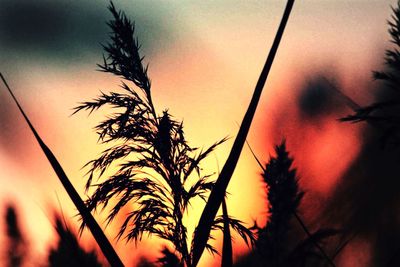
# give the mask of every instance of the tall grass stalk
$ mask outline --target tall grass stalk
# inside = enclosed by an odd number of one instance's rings
[[[125,206],[130,210],[120,228],[118,238],[124,237],[129,241],[140,241],[144,235],[154,235],[171,243],[174,247],[175,258],[169,253],[163,260],[178,259],[179,265],[192,266],[192,254],[188,247],[187,229],[183,219],[193,199],[200,198],[207,202],[207,195],[215,185],[211,178],[212,174],[204,174],[200,164],[224,139],[215,143],[206,149],[190,147],[185,137],[183,123],[177,120],[166,110],[158,113],[152,102],[152,90],[147,68],[143,63],[143,58],[140,54],[140,45],[135,36],[135,24],[121,11],[117,10],[111,1],[109,9],[113,17],[108,23],[111,30],[110,35],[111,41],[103,46],[105,53],[103,63],[98,65],[101,71],[120,77],[122,81],[122,92],[113,92],[103,93],[95,99],[82,103],[76,107],[74,113],[85,110],[90,113],[106,106],[113,108],[112,113],[95,127],[99,137],[99,142],[110,145],[99,157],[87,163],[88,171],[87,189],[93,187],[94,191],[86,202],[90,210],[109,207],[108,222],[111,222]],[[252,232],[242,225],[241,221],[231,218],[227,218],[231,227],[249,244],[255,242]],[[223,231],[224,220],[219,217],[213,220],[212,229]],[[211,244],[206,244],[207,249],[212,252],[218,252]],[[105,178],[106,169],[112,173]],[[93,182],[94,178],[102,181]]]
[[[227,160],[217,180],[204,209],[194,235],[193,246],[193,261],[192,265],[196,267],[206,246],[210,233],[214,219],[224,198],[227,187],[235,169],[243,147],[253,119],[261,94],[271,68],[283,34],[286,25],[295,1],[293,0],[288,0],[285,10],[276,35],[272,46],[266,61],[255,88],[252,98],[241,125],[239,131]]]
[[[32,132],[51,165],[68,194],[71,199],[81,215],[83,220],[89,229],[92,233],[95,239],[101,250],[111,266],[120,267],[124,266],[122,262],[113,248],[111,244],[98,224],[75,189],[58,161],[55,156],[41,138],[35,129],[19,103],[5,79],[1,72],[0,76],[2,80],[9,92]]]
[[[225,197],[222,203],[223,221],[224,219],[223,226],[223,245],[222,254],[221,267],[231,267],[233,264],[233,257],[232,240],[230,230],[229,216]]]

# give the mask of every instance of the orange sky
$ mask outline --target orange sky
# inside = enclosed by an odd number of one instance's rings
[[[383,50],[387,43],[386,21],[390,13],[389,5],[396,1],[315,1],[309,0],[296,3],[259,106],[248,140],[259,157],[265,163],[275,144],[285,137],[299,171],[302,186],[310,193],[310,198],[329,193],[336,180],[358,151],[358,126],[343,125],[335,121],[337,115],[326,118],[318,125],[305,123],[299,119],[296,100],[302,81],[321,69],[336,73],[345,92],[361,103],[366,103],[370,97],[361,93],[372,69],[380,67]],[[171,15],[171,23],[178,36],[166,47],[161,40],[156,40],[157,49],[143,47],[144,52],[149,51],[146,58],[150,65],[149,75],[152,80],[153,96],[158,112],[167,107],[176,118],[183,119],[187,138],[193,146],[206,146],[226,136],[234,137],[246,108],[284,8],[284,1],[220,1],[216,3],[209,1],[196,2],[162,1],[156,10],[162,16]],[[91,129],[104,114],[88,117],[83,113],[69,118],[72,109],[78,102],[92,98],[101,90],[118,88],[118,80],[95,70],[95,64],[101,60],[101,49],[91,62],[65,65],[42,58],[35,61],[20,59],[23,65],[2,64],[0,67],[38,131],[58,158],[77,189],[83,197],[84,173],[80,168],[104,148],[96,143],[97,137]],[[58,197],[66,217],[74,222],[75,210],[3,87],[0,87],[1,104],[12,119],[3,123],[3,139],[8,140],[0,148],[0,198],[4,201],[16,201],[35,255],[43,256],[53,236],[50,207],[59,208]],[[250,224],[252,220],[265,221],[265,199],[259,169],[248,149],[244,148],[240,161],[228,189],[231,195],[227,202],[232,215]],[[151,248],[147,240],[136,247],[123,241],[115,245],[125,263],[134,261],[139,254]],[[213,172],[222,167],[232,143],[232,138],[210,157],[205,168]],[[192,228],[197,222],[202,207],[196,206],[187,224]],[[208,266],[221,260],[205,255],[199,265]],[[117,2],[129,11],[134,8],[129,1]],[[110,237],[115,236],[115,224],[106,231]],[[149,4],[139,1],[140,9],[152,8]],[[239,252],[244,253],[243,243],[234,247]],[[310,215],[311,208],[304,208],[304,213]],[[156,15],[153,11],[149,16],[149,21]]]

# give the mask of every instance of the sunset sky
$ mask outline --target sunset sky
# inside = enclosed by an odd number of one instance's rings
[[[302,188],[307,194],[301,208],[310,225],[342,174],[359,152],[359,139],[363,125],[344,124],[336,120],[352,111],[340,100],[328,95],[325,104],[313,103],[306,90],[324,74],[346,94],[360,104],[367,104],[373,97],[371,70],[382,69],[384,49],[388,47],[387,21],[391,14],[390,5],[396,4],[395,0],[304,0],[296,1],[248,137],[251,147],[262,162],[267,162],[275,144],[286,138],[288,148],[295,160]],[[227,136],[232,137],[210,157],[203,168],[211,173],[218,172],[224,164],[271,44],[285,6],[285,1],[233,1],[229,0],[209,1],[157,1],[115,0],[116,8],[121,8],[135,22],[152,83],[152,94],[158,113],[167,108],[176,119],[183,120],[187,140],[194,146],[205,147]],[[107,1],[60,1],[0,0],[0,68],[35,127],[57,157],[80,194],[84,199],[85,169],[80,168],[88,161],[95,158],[106,147],[99,144],[93,128],[107,113],[100,111],[89,117],[84,112],[70,117],[72,110],[78,103],[96,97],[99,91],[118,90],[119,80],[111,75],[96,71],[96,64],[102,61],[102,43],[108,41],[106,21],[111,18],[107,10]],[[77,226],[76,211],[4,87],[0,85],[0,203],[16,202],[24,232],[29,239],[32,257],[36,261],[41,261],[54,240],[54,230],[52,226],[52,211],[61,209],[71,225]],[[261,171],[249,150],[245,147],[229,187],[228,207],[231,214],[252,226],[254,219],[261,224],[265,223],[267,211],[264,188],[260,175]],[[154,248],[162,249],[161,241],[147,239],[136,245],[122,240],[114,244],[126,265],[136,262],[142,254],[151,258],[158,255]],[[203,206],[196,205],[187,221],[191,231],[197,223]],[[217,265],[220,260],[219,255],[214,258],[205,253],[199,266]],[[106,232],[110,239],[114,238],[119,225],[116,221],[108,227]],[[236,256],[245,253],[246,247],[236,238],[235,248]],[[363,261],[354,261],[341,266],[362,266]],[[105,214],[96,217],[100,223],[104,221]],[[94,241],[82,241],[90,247]],[[87,232],[83,238],[89,240]],[[315,114],[313,104],[317,105]]]

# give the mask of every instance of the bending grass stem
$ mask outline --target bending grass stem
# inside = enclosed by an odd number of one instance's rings
[[[36,139],[51,165],[68,194],[81,215],[85,223],[88,227],[92,233],[96,241],[107,260],[111,266],[120,267],[124,266],[122,262],[113,248],[111,244],[98,224],[82,200],[65,173],[60,164],[54,155],[51,151],[43,141],[33,126],[17,100],[5,79],[1,72],[0,77],[8,90],[34,135]]]

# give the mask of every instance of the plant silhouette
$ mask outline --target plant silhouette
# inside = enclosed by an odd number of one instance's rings
[[[48,267],[68,267],[72,266],[81,267],[101,267],[103,266],[99,261],[95,252],[94,251],[86,252],[80,245],[76,236],[67,226],[59,216],[55,216],[55,228],[57,232],[59,238],[57,244],[55,248],[50,249],[48,257]]]
[[[7,252],[6,250],[7,255],[6,257],[8,261],[6,266],[12,267],[16,267],[23,266],[26,258],[27,252],[27,243],[20,229],[17,213],[15,207],[12,205],[8,205],[6,208],[5,220],[7,239]]]
[[[159,263],[164,267],[183,267],[184,265],[182,262],[176,255],[173,251],[171,251],[166,247],[164,247],[161,251],[162,256],[159,258],[158,259],[158,263]]]
[[[0,75],[18,106],[55,171],[77,207],[83,219],[82,225],[92,229],[94,237],[101,235],[98,242],[112,266],[123,266],[121,262],[90,213],[101,208],[108,209],[107,223],[111,223],[124,210],[130,209],[122,223],[117,237],[139,242],[145,235],[153,235],[171,242],[173,249],[164,246],[157,263],[162,266],[197,266],[205,247],[212,253],[218,253],[217,249],[208,243],[213,238],[209,231],[217,230],[223,232],[222,267],[233,266],[233,255],[231,230],[235,230],[248,245],[256,244],[257,261],[245,266],[334,266],[335,257],[349,241],[347,241],[332,249],[334,242],[326,244],[342,232],[328,228],[309,231],[299,215],[299,207],[304,193],[300,190],[295,170],[292,166],[293,160],[289,155],[284,141],[275,148],[276,154],[263,169],[263,177],[268,192],[269,220],[265,227],[248,228],[239,220],[229,216],[226,201],[226,190],[235,169],[286,24],[295,0],[289,0],[271,50],[256,86],[252,99],[224,168],[216,181],[212,179],[215,173],[207,173],[201,168],[203,161],[223,142],[225,138],[204,149],[191,147],[186,139],[182,122],[171,115],[168,109],[158,111],[153,104],[150,79],[135,33],[134,23],[111,2],[109,8],[113,18],[108,24],[111,30],[111,41],[103,46],[105,53],[102,64],[97,65],[101,71],[120,77],[122,81],[120,90],[103,93],[91,101],[83,102],[75,108],[74,113],[82,111],[93,112],[103,108],[111,113],[95,127],[101,143],[109,146],[99,157],[87,163],[88,170],[86,188],[91,194],[84,205],[54,155],[40,138],[15,98],[2,75]],[[396,219],[388,216],[391,222],[387,223],[385,215],[394,216],[398,200],[396,176],[398,172],[394,153],[380,154],[374,149],[362,149],[355,169],[348,172],[356,177],[344,191],[338,186],[338,193],[357,191],[342,198],[344,204],[350,199],[363,200],[368,196],[367,209],[353,213],[350,217],[365,220],[348,226],[366,225],[365,229],[357,229],[363,238],[366,232],[379,227],[376,248],[399,235]],[[400,100],[399,96],[400,62],[400,0],[388,25],[394,47],[386,51],[386,69],[372,73],[375,79],[381,81],[383,92],[378,95],[375,103],[361,107],[348,98],[344,98],[355,113],[340,120],[354,122],[367,121],[373,128],[371,136],[363,137],[367,146],[376,145],[376,136],[381,135],[385,142],[392,142],[397,148],[400,143]],[[75,235],[57,217],[56,228],[60,240],[48,257],[49,266],[102,266],[93,252],[86,253],[81,247]],[[7,210],[6,220],[7,224],[9,266],[22,266],[26,255],[26,241],[19,230],[16,211],[11,205]],[[201,198],[207,203],[190,244],[188,244],[189,236],[184,219],[194,198]],[[323,116],[331,110],[318,104],[314,100],[300,99],[309,110],[303,109],[306,113]],[[384,177],[374,186],[362,177],[362,164],[371,164],[366,178]],[[388,265],[397,266],[397,251],[394,246],[383,255],[395,254],[387,259]],[[293,234],[293,228],[296,221],[304,232],[302,237],[297,233]],[[382,257],[370,260],[382,264]],[[338,210],[347,211],[345,205],[339,205]],[[154,265],[143,260],[142,266]],[[347,218],[340,217],[341,222],[347,222]],[[222,215],[217,215],[222,205]],[[326,95],[313,96],[322,99]]]
[[[71,199],[78,210],[83,220],[87,225],[89,229],[93,235],[97,243],[110,264],[113,266],[117,266],[121,267],[124,266],[122,262],[109,241],[100,227],[90,212],[67,176],[58,160],[48,146],[44,142],[32,124],[14,95],[10,87],[1,72],[0,77],[8,90],[13,99],[28,125],[38,143],[52,167],[57,176]]]
[[[17,211],[14,205],[8,204],[6,207],[5,217],[4,215],[7,239],[5,243],[6,253],[5,257],[6,263],[4,266],[12,267],[27,266],[37,266],[60,267],[69,266],[84,267],[96,267],[109,266],[102,264],[94,250],[88,251],[82,248],[77,236],[67,225],[63,217],[56,214],[54,217],[54,227],[57,233],[58,240],[56,245],[48,250],[46,259],[41,259],[39,261],[33,257],[33,253],[29,249],[27,238],[22,233],[17,214]]]
[[[263,177],[267,187],[269,208],[269,219],[266,227],[259,230],[258,249],[264,256],[267,262],[272,266],[280,266],[288,252],[287,241],[290,223],[293,213],[297,211],[300,202],[303,194],[299,189],[295,170],[291,168],[293,160],[289,156],[284,141],[282,144],[276,147],[276,157],[271,157],[264,170]]]
[[[258,159],[251,148],[250,149],[263,171],[262,177],[266,187],[269,210],[267,225],[261,228],[256,223],[252,228],[258,231],[256,245],[256,250],[238,261],[234,266],[251,266],[255,267],[274,266],[297,266],[301,267],[310,266],[335,266],[332,259],[330,258],[320,244],[329,239],[338,235],[340,231],[328,228],[324,229],[319,229],[314,232],[309,231],[302,219],[300,217],[298,209],[302,198],[304,194],[299,188],[296,171],[292,166],[293,160],[289,155],[287,150],[285,141],[281,141],[283,142],[275,147],[275,151],[276,155],[271,157],[265,168]],[[294,230],[295,226],[292,221],[296,220],[306,235],[305,240]],[[343,247],[339,247],[335,253],[338,254]]]
[[[193,265],[196,266],[199,261],[204,250],[207,246],[207,241],[211,231],[214,219],[225,196],[227,187],[233,174],[237,164],[254,116],[264,86],[268,77],[270,71],[287,23],[295,0],[288,0],[279,26],[271,48],[254,90],[253,95],[241,124],[230,153],[221,171],[207,203],[203,211],[197,227],[195,233],[192,244],[193,257]]]
[[[156,267],[156,265],[146,258],[144,257],[140,258],[140,259],[137,265],[135,266],[140,267]]]
[[[393,11],[392,20],[388,22],[389,26],[389,31],[394,48],[386,50],[385,61],[386,67],[386,71],[373,71],[373,79],[384,82],[383,92],[378,95],[378,101],[367,106],[358,108],[355,113],[341,119],[343,121],[357,122],[366,121],[382,131],[382,138],[385,143],[390,142],[397,146],[400,145],[400,118],[399,114],[400,108],[400,81],[399,83],[400,75],[400,1],[398,1],[396,7],[391,9]]]
[[[222,209],[223,215],[222,213],[223,219],[223,247],[222,251],[221,267],[229,267],[233,265],[233,257],[232,240],[231,236],[229,220],[229,216],[226,202],[225,198],[222,203]]]
[[[103,46],[105,53],[103,63],[98,65],[100,70],[123,78],[121,87],[123,92],[103,93],[92,101],[84,102],[77,106],[74,113],[84,110],[91,112],[105,106],[111,106],[116,111],[95,127],[101,143],[111,144],[100,156],[85,165],[89,168],[86,188],[96,187],[86,203],[89,209],[94,211],[98,206],[106,207],[113,203],[108,215],[108,222],[112,221],[123,208],[128,206],[131,210],[125,219],[119,231],[118,238],[125,237],[129,240],[138,241],[145,234],[157,236],[172,243],[176,251],[179,265],[192,266],[191,254],[187,242],[188,231],[182,220],[193,198],[207,199],[207,195],[215,183],[210,179],[213,174],[203,174],[200,164],[225,138],[203,150],[191,147],[187,142],[184,135],[183,124],[172,117],[166,109],[159,116],[152,102],[150,78],[139,51],[140,45],[134,36],[135,27],[123,12],[117,10],[111,1],[109,8],[113,18],[108,24],[111,30],[111,42]],[[247,241],[255,240],[252,233],[238,220],[229,217],[229,224]],[[217,217],[213,222],[213,229],[222,229],[223,219]],[[102,179],[107,170],[114,172],[102,182],[94,183],[94,178]],[[212,252],[216,252],[215,248],[207,243],[207,248]]]
[[[326,206],[323,216],[335,223],[343,225],[349,235],[359,240],[367,240],[371,248],[369,266],[399,266],[398,254],[400,250],[396,242],[400,235],[399,221],[396,214],[399,207],[399,181],[398,177],[399,171],[399,113],[400,109],[399,86],[400,68],[399,70],[400,56],[399,52],[400,42],[400,2],[397,0],[397,5],[392,8],[392,15],[388,25],[392,46],[386,51],[384,60],[385,64],[383,71],[373,71],[373,77],[375,81],[376,90],[375,100],[370,104],[358,108],[351,114],[340,120],[354,123],[365,122],[369,125],[363,129],[360,151],[347,170],[333,192],[332,196]]]

